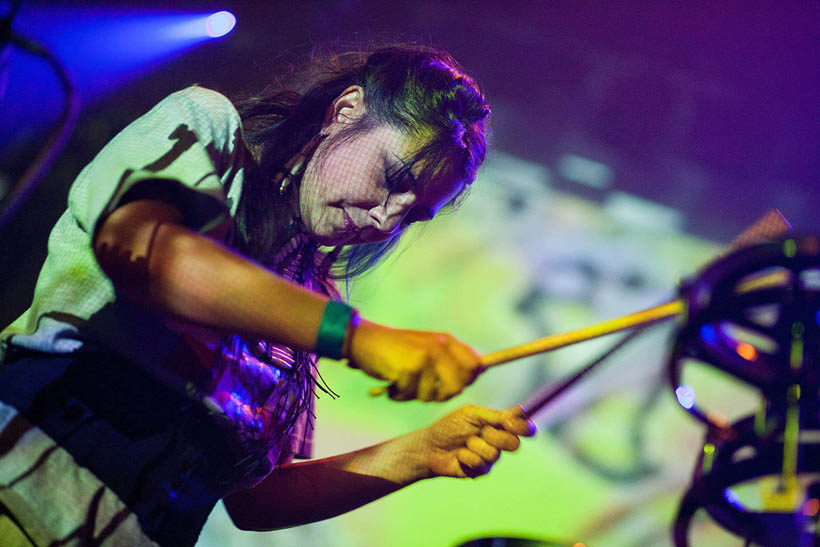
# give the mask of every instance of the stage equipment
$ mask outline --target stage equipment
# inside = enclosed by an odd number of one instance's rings
[[[820,235],[804,235],[759,244],[738,251],[710,265],[679,291],[687,303],[687,321],[678,330],[669,363],[669,379],[684,409],[708,426],[705,444],[690,487],[684,496],[674,528],[675,546],[688,546],[687,534],[692,515],[701,507],[721,526],[746,540],[748,544],[783,547],[820,545],[817,526],[820,509],[820,379],[818,367],[820,344]],[[699,406],[696,391],[688,387],[683,401],[680,395],[682,371],[693,362],[719,368],[760,394],[760,411],[732,423],[711,409]],[[756,507],[753,495],[742,496],[732,488],[744,482],[747,495],[755,482],[762,493]]]

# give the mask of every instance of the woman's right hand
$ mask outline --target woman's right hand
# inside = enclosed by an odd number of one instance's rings
[[[392,399],[401,401],[417,399],[424,401],[445,401],[460,393],[466,386],[472,383],[485,368],[480,362],[479,354],[472,348],[446,333],[389,328],[363,319],[350,334],[347,356],[352,367],[360,369],[372,377],[390,382],[387,392]]]

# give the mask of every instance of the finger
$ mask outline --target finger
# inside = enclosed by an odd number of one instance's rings
[[[484,425],[490,425],[503,428],[505,420],[511,419],[511,414],[507,411],[500,411],[488,408],[472,405],[468,405],[460,409],[465,415],[466,418],[480,427]]]
[[[482,371],[486,369],[480,362],[480,355],[474,349],[454,338],[453,338],[449,345],[450,352],[460,365],[462,369],[469,373],[472,378],[468,383],[471,383]]]
[[[484,440],[490,445],[499,449],[511,452],[517,450],[520,444],[519,438],[515,435],[507,431],[497,429],[492,426],[487,425],[481,428],[480,438]]]
[[[437,352],[435,366],[440,382],[436,400],[442,401],[447,400],[460,393],[468,385],[474,381],[483,368],[479,363],[480,356],[471,348],[452,337],[448,336],[446,345]]]
[[[442,364],[436,367],[439,381],[439,385],[436,395],[436,400],[441,401],[448,400],[461,392],[468,382],[469,378],[463,378],[456,369],[456,367],[451,363]]]
[[[466,448],[462,448],[457,451],[456,456],[459,462],[461,470],[465,477],[475,478],[489,472],[492,466],[492,464],[484,462],[480,457]],[[475,462],[481,462],[473,465],[464,462],[466,461]]]
[[[390,399],[396,401],[409,401],[415,399],[414,395],[409,395],[401,391],[397,384],[395,382],[390,384],[386,387],[386,391]]]
[[[487,463],[491,464],[497,461],[500,456],[500,452],[496,447],[492,446],[483,439],[478,437],[473,436],[473,437],[468,438],[466,445],[468,449],[478,455],[483,461],[483,463]]]
[[[515,406],[505,411],[507,416],[502,425],[508,431],[517,435],[526,436],[533,436],[537,431],[537,427],[534,421],[529,418],[521,406]]]
[[[399,401],[408,401],[416,398],[420,371],[412,374],[405,374],[396,379],[391,385],[388,392],[391,399]]]
[[[480,467],[484,465],[484,460],[477,454],[467,448],[459,448],[456,452],[456,459],[464,466],[471,469]]]
[[[421,374],[418,384],[418,390],[417,399],[424,401],[430,401],[437,398],[437,390],[438,378],[433,368],[427,367]]]
[[[379,386],[377,387],[371,388],[369,391],[369,396],[372,397],[379,397],[384,394],[389,392],[389,386]]]
[[[449,369],[455,382],[457,382],[459,392],[474,382],[480,374],[485,368],[480,364],[479,357],[470,347],[455,341],[448,346],[451,363],[452,363]]]

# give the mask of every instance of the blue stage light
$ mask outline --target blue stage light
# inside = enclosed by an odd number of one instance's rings
[[[234,15],[227,11],[221,11],[211,15],[207,20],[206,26],[208,35],[212,37],[220,37],[229,33],[234,27],[236,23],[236,19]]]
[[[15,23],[16,31],[43,44],[54,52],[72,78],[81,104],[86,105],[109,92],[130,82],[198,45],[210,41],[213,37],[231,32],[236,18],[227,12],[209,13],[167,13],[115,7],[107,8],[77,4],[56,6],[24,2]],[[30,141],[53,124],[63,102],[52,73],[46,65],[16,49],[11,49],[8,66],[8,88],[4,100],[0,102],[0,149],[12,147]]]

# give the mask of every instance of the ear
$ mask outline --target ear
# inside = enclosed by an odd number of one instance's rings
[[[347,88],[331,103],[326,112],[321,131],[321,134],[329,135],[342,128],[353,123],[361,117],[365,113],[364,98],[364,91],[362,87],[357,85],[352,85]]]

